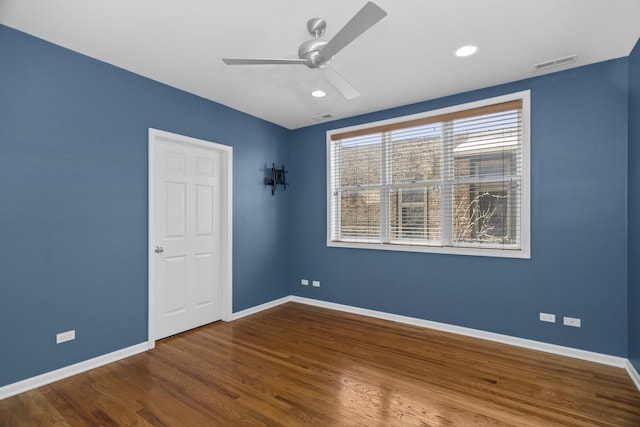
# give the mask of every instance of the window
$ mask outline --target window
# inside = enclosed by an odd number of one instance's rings
[[[328,176],[328,245],[333,246],[529,258],[529,91],[412,116],[327,132]]]

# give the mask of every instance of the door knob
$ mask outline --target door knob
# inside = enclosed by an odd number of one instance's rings
[[[160,253],[164,252],[164,248],[160,246],[155,246],[155,253]]]

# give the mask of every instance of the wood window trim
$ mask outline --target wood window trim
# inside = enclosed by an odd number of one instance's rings
[[[431,116],[405,121],[388,124],[333,134],[331,136],[332,141],[391,131],[401,129],[419,126],[446,121],[450,121],[465,118],[503,112],[522,108],[522,99],[510,101],[486,106],[460,111]]]

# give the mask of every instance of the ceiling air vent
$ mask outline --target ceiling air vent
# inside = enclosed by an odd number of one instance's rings
[[[335,117],[331,114],[325,114],[323,115],[312,117],[313,120],[318,121],[322,121],[334,118]]]
[[[561,67],[576,62],[577,58],[577,54],[555,59],[535,64],[534,65],[534,72],[545,71],[549,69]]]

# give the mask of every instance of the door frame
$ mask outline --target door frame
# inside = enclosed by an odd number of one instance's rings
[[[233,162],[233,148],[225,145],[177,134],[156,129],[149,127],[148,134],[148,349],[155,348],[155,337],[156,291],[154,267],[155,254],[154,249],[155,245],[154,232],[155,228],[154,213],[154,199],[155,183],[154,178],[157,140],[162,140],[213,151],[222,154],[222,180],[221,185],[222,199],[226,206],[221,211],[222,265],[222,321],[232,321],[232,296],[233,292],[232,277],[232,224]]]

